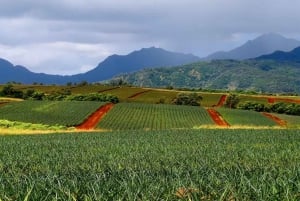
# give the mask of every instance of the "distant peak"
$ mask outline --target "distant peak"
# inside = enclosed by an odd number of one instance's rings
[[[161,48],[157,48],[159,47],[151,46],[153,47],[143,48],[139,51],[148,51],[151,50],[149,51],[153,50],[151,51],[156,50],[164,50]]]
[[[267,33],[263,34],[260,36],[256,38],[256,39],[260,40],[259,39],[263,40],[274,39],[272,40],[277,39],[286,39],[285,37],[277,33],[273,33],[271,32],[272,33]]]

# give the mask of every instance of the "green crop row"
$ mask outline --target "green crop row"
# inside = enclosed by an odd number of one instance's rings
[[[197,127],[205,125],[212,125],[214,124],[212,120],[204,108],[200,107],[185,106],[167,105],[156,104],[128,103],[121,103],[114,106],[110,112],[99,122],[98,128],[106,129],[121,130],[134,130],[138,129],[153,130],[176,128],[190,128]]]
[[[171,131],[130,131],[66,135],[0,136],[0,145],[1,149],[0,158],[0,199],[4,201],[13,200],[114,200],[244,200],[300,200],[300,130],[173,130]]]
[[[277,125],[274,121],[264,116],[260,113],[253,111],[248,111],[236,109],[220,108],[217,109],[217,110],[227,122],[231,125],[237,125],[242,126],[240,125],[247,126],[273,126]]]
[[[5,105],[0,108],[0,119],[13,121],[33,123],[36,124],[56,125],[69,126],[74,126],[82,123],[85,119],[102,105],[106,103],[101,102],[85,101],[23,101],[21,102],[15,102]]]

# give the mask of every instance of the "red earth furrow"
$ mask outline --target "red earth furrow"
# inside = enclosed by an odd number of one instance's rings
[[[100,108],[91,115],[81,124],[77,126],[76,125],[76,129],[85,130],[90,130],[95,128],[100,120],[104,117],[104,116],[114,105],[113,103],[109,103],[105,105],[100,107]]]
[[[208,112],[211,117],[215,123],[219,126],[225,127],[229,127],[230,126],[222,117],[216,110],[209,108],[211,109],[207,109]]]
[[[214,106],[216,107],[222,107],[224,104],[226,100],[227,96],[228,95],[222,95],[220,98],[218,103],[216,103],[218,104]]]
[[[283,127],[287,126],[287,122],[272,114],[264,112],[262,112],[263,115],[271,119],[277,123],[279,125]]]
[[[144,90],[146,91],[139,92],[132,95],[128,97],[129,99],[134,98],[135,98],[140,95],[150,91],[152,90]]]

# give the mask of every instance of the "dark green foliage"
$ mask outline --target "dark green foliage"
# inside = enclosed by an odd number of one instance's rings
[[[264,105],[266,104],[260,103],[249,101],[245,101],[247,102],[243,103],[238,106],[240,108],[238,109],[249,110],[260,112],[267,111],[268,109],[269,108]]]
[[[27,194],[28,200],[67,200],[161,200],[244,200],[299,200],[300,184],[300,136],[300,130],[210,130],[133,131],[69,134],[40,135],[28,136],[0,136],[0,145],[1,149],[0,160],[0,199],[5,200],[25,200]],[[196,189],[183,199],[181,199],[175,195],[179,188]]]
[[[118,97],[114,95],[109,94],[95,93],[84,94],[68,95],[60,93],[56,93],[52,94],[46,95],[44,99],[46,100],[53,101],[92,101],[107,102],[118,103],[119,101]]]
[[[23,92],[20,90],[18,90],[14,89],[13,85],[12,84],[9,84],[5,85],[0,93],[0,96],[15,98],[23,98]]]
[[[300,104],[290,103],[285,103],[281,102],[272,104],[268,104],[266,105],[262,103],[252,102],[253,101],[248,101],[244,103],[239,105],[239,107],[240,109],[257,111],[258,112],[269,112],[282,114],[295,115],[300,115]]]
[[[28,90],[24,92],[20,90],[14,89],[14,86],[10,84],[9,84],[5,86],[4,86],[1,92],[0,93],[1,96],[7,97],[18,98],[30,100],[43,100],[45,98],[45,94],[42,92],[35,91],[34,89],[28,89]]]
[[[253,60],[236,61],[232,60],[216,60],[218,61],[205,62],[201,62],[170,68],[164,68],[146,69],[138,71],[134,73],[118,76],[114,79],[122,78],[126,82],[135,86],[154,87],[163,87],[172,86],[175,88],[193,88],[209,90],[219,89],[226,90],[236,90],[253,91],[261,93],[300,93],[300,63],[292,62],[281,62],[259,60],[261,61]]]
[[[224,106],[228,108],[234,109],[237,108],[238,105],[240,100],[239,95],[235,94],[229,94],[226,99]]]
[[[195,93],[179,93],[175,99],[173,100],[173,104],[180,105],[185,105],[196,106],[200,106],[200,102],[203,98],[199,94]]]
[[[88,94],[82,94],[67,96],[65,100],[70,101],[94,101],[107,102],[118,103],[119,101],[118,97],[110,94],[92,93]]]

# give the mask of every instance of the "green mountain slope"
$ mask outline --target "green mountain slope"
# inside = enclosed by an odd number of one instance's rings
[[[114,79],[122,79],[127,82],[136,86],[163,87],[169,86],[180,87],[214,89],[219,89],[234,90],[238,89],[247,90],[252,90],[264,92],[281,93],[300,93],[300,63],[267,61],[247,60],[243,61],[225,60],[217,60],[219,61],[201,62],[176,67],[170,68],[164,68],[146,69],[130,74],[126,74],[115,77]]]

